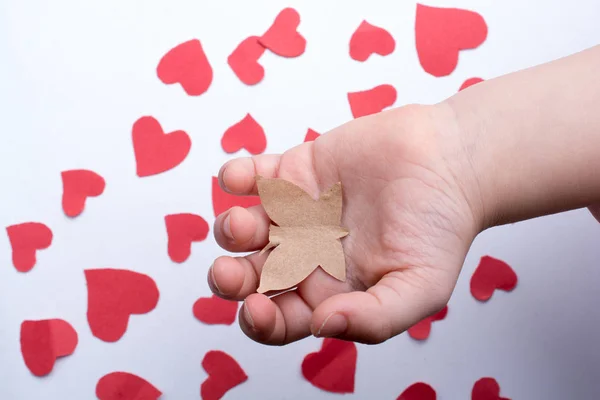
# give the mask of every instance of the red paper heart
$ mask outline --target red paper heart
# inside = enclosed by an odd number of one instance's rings
[[[459,51],[467,49],[474,49],[483,43],[487,35],[487,25],[482,16],[477,13],[462,9],[433,7],[417,4],[415,30],[417,51],[420,63],[424,70],[431,75],[438,77],[449,75],[456,67],[459,55]]]
[[[103,177],[92,171],[86,170],[70,170],[61,172],[63,186],[62,207],[66,215],[70,217],[75,217],[81,214],[84,209],[87,197],[95,197],[101,195],[105,188],[105,181]]]
[[[263,129],[254,119],[249,113],[243,119],[227,129],[222,138],[221,143],[223,150],[227,153],[234,153],[244,148],[250,153],[254,155],[264,152],[266,148],[266,137]]]
[[[435,390],[429,385],[422,382],[418,382],[413,384],[404,390],[399,396],[396,400],[436,400],[437,396]]]
[[[200,298],[193,304],[193,313],[196,318],[203,323],[212,325],[217,324],[230,325],[234,323],[236,318],[238,307],[238,302],[221,299],[217,296],[213,295],[209,298]]]
[[[260,44],[275,54],[285,57],[297,57],[304,53],[306,46],[306,40],[297,30],[300,23],[300,16],[296,10],[292,8],[284,8],[277,16],[274,22],[271,26],[259,40]]]
[[[235,206],[247,208],[260,204],[260,198],[257,196],[239,196],[230,194],[222,190],[219,184],[217,177],[212,177],[212,199],[214,215],[215,217]]]
[[[168,254],[172,261],[179,263],[186,261],[190,255],[192,242],[198,242],[206,239],[209,231],[209,225],[201,216],[187,213],[175,214],[165,216],[165,221],[168,239]]]
[[[96,389],[96,395],[99,400],[157,400],[162,394],[159,390],[147,381],[140,377],[130,373],[124,372],[113,372],[104,376],[97,382]]]
[[[244,83],[248,85],[253,85],[258,83],[264,78],[264,68],[258,62],[259,59],[265,51],[265,47],[260,44],[257,36],[251,36],[242,41],[231,54],[228,58],[228,64],[239,79]]]
[[[357,92],[348,93],[348,99],[353,117],[357,118],[380,112],[384,109],[391,106],[395,103],[397,96],[395,88],[390,85],[386,84],[377,86],[369,90]]]
[[[473,400],[511,400],[508,398],[500,397],[500,386],[494,378],[484,377],[486,378],[482,378],[475,383],[473,387],[471,396]]]
[[[441,311],[433,315],[422,320],[408,329],[408,333],[411,338],[418,340],[424,340],[428,338],[430,333],[431,329],[432,322],[442,320],[446,317],[448,310],[448,306],[445,306]]]
[[[486,301],[491,298],[495,289],[499,289],[505,291],[511,291],[516,287],[518,279],[516,274],[508,264],[498,259],[488,256],[481,257],[479,264],[471,278],[470,285],[471,294],[479,301]]]
[[[353,34],[350,41],[349,50],[351,58],[358,61],[365,61],[374,53],[384,56],[391,54],[395,48],[395,40],[388,31],[380,27],[375,26],[364,20],[362,22]]]
[[[44,224],[36,222],[29,222],[10,226],[6,228],[9,239],[12,249],[12,259],[14,267],[20,272],[28,272],[36,265],[36,251],[48,248],[52,244],[53,235],[52,231]]]
[[[156,307],[160,293],[153,279],[146,275],[128,270],[112,269],[87,269],[85,273],[88,291],[88,301],[87,316],[89,325],[93,335],[106,342],[114,342],[120,339],[126,331],[130,315],[135,314],[144,314],[150,312]]]
[[[191,96],[198,96],[207,91],[212,81],[213,75],[213,71],[199,40],[193,39],[178,45],[166,53],[160,61],[157,67],[157,74],[160,80],[166,84],[170,84],[179,83],[187,94]]]
[[[248,378],[245,372],[233,358],[225,352],[212,350],[206,353],[202,361],[202,365],[209,377],[201,384],[201,398],[204,400],[217,400],[222,398],[228,391],[246,381]]]
[[[134,124],[132,131],[132,136],[137,168],[137,176],[142,177],[158,174],[164,172],[173,168],[180,164],[187,156],[191,147],[191,142],[190,138],[186,132],[180,130],[165,134],[159,122],[154,118],[150,116],[140,117]]]
[[[483,81],[485,81],[481,78],[473,77],[475,78],[472,78],[465,80],[461,86],[460,85],[459,91],[461,91],[473,85],[481,82]]]
[[[321,135],[317,132],[309,128],[305,136],[304,141],[305,142],[313,141]]]
[[[325,391],[337,393],[353,393],[354,389],[355,373],[356,369],[357,353],[356,345],[352,342],[329,338],[325,338],[321,348],[318,352],[308,354],[304,359],[302,366],[302,372],[305,379],[315,386]]]
[[[73,354],[78,344],[78,335],[74,328],[67,322],[61,319],[46,319],[48,320],[27,321],[23,321],[21,325],[20,338],[21,350],[24,361],[28,369],[36,376],[45,376],[51,372],[58,357],[63,357]]]

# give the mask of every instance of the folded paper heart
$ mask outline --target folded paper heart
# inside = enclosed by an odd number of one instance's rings
[[[373,25],[364,20],[352,35],[349,46],[350,48],[349,52],[352,59],[359,61],[365,61],[373,54],[377,54],[384,56],[391,54],[395,48],[395,41],[389,32],[382,28]]]
[[[207,58],[200,41],[196,39],[192,39],[178,45],[165,54],[160,61],[157,67],[157,74],[160,80],[166,84],[172,84],[179,83],[187,94],[191,96],[198,96],[207,91],[212,81],[213,75],[212,68]]]
[[[505,398],[500,396],[500,386],[494,378],[488,377],[484,377],[479,380],[475,383],[473,387],[471,396],[471,400],[510,400],[509,398]]]
[[[486,301],[490,299],[496,289],[507,291],[512,291],[516,286],[518,281],[518,277],[511,267],[503,261],[489,256],[485,256],[480,259],[480,263],[471,277],[470,288],[473,297],[480,301]]]
[[[168,239],[168,243],[167,247],[169,256],[173,262],[181,263],[187,260],[191,253],[191,247],[193,242],[200,242],[207,238],[209,231],[209,225],[201,216],[188,213],[174,214],[165,216],[165,222]]]
[[[396,400],[436,400],[437,395],[434,389],[429,385],[422,382],[418,382],[413,384],[404,390]]]
[[[96,395],[99,400],[156,400],[163,394],[159,390],[147,381],[140,377],[130,373],[124,372],[113,372],[104,376],[97,382],[96,389]]]
[[[244,83],[248,85],[254,85],[260,82],[264,76],[264,67],[258,63],[258,61],[265,51],[265,47],[260,44],[258,36],[252,36],[243,40],[230,55],[227,60],[229,65],[237,77]]]
[[[325,391],[336,393],[353,393],[354,389],[357,355],[356,345],[351,342],[330,338],[323,339],[322,348],[317,352],[308,354],[304,359],[302,365],[302,373],[306,380],[315,386]]]
[[[208,374],[208,378],[201,384],[201,398],[204,400],[219,400],[230,390],[246,381],[248,378],[245,372],[239,365],[236,360],[226,353],[222,351],[213,351],[208,351],[202,361],[202,366]]]
[[[12,259],[14,267],[20,272],[28,272],[35,266],[37,259],[36,254],[38,250],[46,249],[51,245],[53,238],[53,234],[49,227],[44,224],[36,222],[29,222],[10,226],[6,228],[12,250]]]
[[[442,320],[446,318],[448,311],[448,306],[445,306],[441,311],[433,315],[434,316],[427,317],[411,327],[407,330],[410,337],[416,340],[424,340],[428,338],[430,333],[431,329],[432,322]]]
[[[200,298],[193,304],[193,313],[196,318],[203,323],[213,325],[217,324],[230,325],[234,323],[236,318],[238,307],[238,302],[236,301],[225,300],[218,297],[219,296],[212,295],[212,297],[206,298]]]
[[[297,57],[304,53],[306,46],[306,40],[297,30],[300,23],[300,17],[297,11],[292,8],[286,8],[279,13],[271,26],[259,39],[260,44],[275,54],[285,57]]]
[[[70,170],[61,172],[63,187],[62,206],[65,214],[70,217],[75,217],[79,215],[83,212],[87,197],[93,197],[100,196],[103,192],[105,188],[105,181],[103,177],[93,171],[87,170]]]
[[[392,85],[384,84],[368,90],[348,93],[347,96],[353,117],[357,118],[381,112],[386,108],[391,106],[396,102],[397,96],[396,90]]]
[[[246,149],[251,154],[256,155],[265,151],[266,147],[266,137],[263,129],[253,117],[248,113],[244,118],[227,129],[222,138],[221,143],[223,150],[227,153],[234,153],[242,149]]]

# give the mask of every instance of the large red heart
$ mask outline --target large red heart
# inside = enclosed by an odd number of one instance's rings
[[[430,333],[431,329],[432,322],[441,320],[445,319],[448,312],[448,306],[445,306],[441,311],[433,315],[422,320],[408,329],[408,333],[413,339],[420,340],[424,340],[428,338]]]
[[[207,91],[212,81],[213,75],[212,69],[200,42],[198,39],[193,39],[178,45],[165,54],[161,59],[157,67],[157,74],[160,80],[166,84],[170,84],[179,83],[187,94],[191,96],[198,96]]]
[[[114,342],[120,339],[127,330],[130,314],[144,314],[150,312],[156,307],[159,296],[159,292],[155,282],[149,276],[129,270],[111,269],[87,269],[85,273],[88,292],[88,301],[87,316],[89,325],[93,335],[106,342]]]
[[[217,177],[212,177],[212,199],[214,215],[215,217],[235,206],[238,206],[246,208],[261,204],[259,196],[239,196],[230,194],[226,192],[221,188]]]
[[[190,138],[186,132],[180,130],[165,134],[159,122],[154,118],[150,116],[140,117],[134,124],[132,131],[132,136],[137,168],[137,176],[142,177],[158,174],[164,172],[173,168],[180,164],[187,156],[191,147],[191,142]]]
[[[297,11],[292,8],[284,8],[277,16],[274,22],[271,26],[259,40],[260,44],[275,54],[285,57],[297,57],[304,53],[306,46],[306,40],[297,30],[300,23],[300,17]]]
[[[205,240],[209,231],[209,225],[201,216],[188,213],[174,214],[165,216],[165,222],[168,239],[168,254],[172,261],[179,263],[185,262],[190,255],[192,242],[197,242]]]
[[[487,34],[487,25],[482,16],[477,13],[462,9],[433,7],[417,4],[415,29],[416,47],[420,63],[424,70],[431,75],[438,77],[449,75],[456,67],[459,55],[459,51],[467,49],[474,49],[485,41]]]
[[[486,377],[482,378],[475,383],[473,387],[471,396],[472,400],[511,400],[508,398],[500,397],[500,386],[494,378]]]
[[[327,337],[323,342],[321,349],[317,352],[308,354],[304,359],[302,365],[302,372],[304,377],[315,386],[325,391],[339,393],[354,393],[354,388],[357,354],[356,345],[352,342],[344,341]]]
[[[248,85],[252,85],[256,84],[262,80],[264,76],[264,68],[258,62],[259,59],[265,51],[265,47],[260,44],[257,36],[251,36],[242,41],[228,57],[228,64],[239,79],[244,83]]]
[[[518,280],[517,275],[509,265],[503,261],[489,256],[483,256],[479,264],[471,278],[470,287],[471,292],[474,298],[481,301],[486,301],[491,298],[495,289],[499,289],[505,291],[511,291],[516,287]]]
[[[223,150],[227,153],[235,153],[243,148],[253,155],[259,154],[265,151],[266,147],[266,137],[263,129],[249,113],[243,119],[227,129],[222,138],[221,142]]]
[[[206,353],[202,361],[202,365],[209,377],[201,384],[201,398],[204,400],[217,400],[222,398],[228,391],[246,381],[248,378],[245,372],[233,358],[225,352],[213,350]]]
[[[212,295],[212,297],[206,298],[200,298],[193,304],[193,314],[198,320],[206,324],[219,324],[230,325],[234,323],[236,318],[238,307],[238,302],[236,301],[225,300],[218,297],[219,296]]]
[[[12,249],[12,259],[14,267],[20,272],[28,272],[35,266],[36,260],[36,254],[37,250],[47,249],[51,244],[53,237],[52,231],[44,224],[36,222],[29,222],[10,226],[6,228],[9,239]]]
[[[62,207],[66,215],[70,217],[75,217],[81,214],[84,209],[87,197],[95,197],[101,195],[105,188],[105,181],[103,177],[93,171],[87,170],[70,170],[61,172],[63,186]]]
[[[391,54],[395,48],[395,40],[388,31],[380,27],[375,26],[364,20],[363,21],[350,38],[349,50],[351,58],[358,61],[365,61],[374,53],[384,56]]]
[[[113,372],[104,376],[97,382],[96,389],[96,395],[99,400],[156,400],[163,394],[159,390],[143,378],[133,374],[125,372]]]
[[[399,396],[396,400],[436,400],[437,396],[435,390],[429,385],[422,382],[418,382],[413,384],[404,390]]]
[[[74,328],[67,322],[61,319],[46,319],[48,320],[27,321],[23,321],[21,325],[20,336],[21,351],[25,364],[32,374],[39,376],[45,376],[51,372],[58,357],[62,357],[70,355],[75,351],[78,343],[78,335]]]
[[[357,118],[380,112],[384,109],[391,106],[395,103],[397,96],[397,92],[393,86],[386,84],[384,85],[380,85],[371,89],[358,92],[352,92],[347,95],[353,117]]]

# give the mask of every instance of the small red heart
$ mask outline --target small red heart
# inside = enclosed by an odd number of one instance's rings
[[[395,41],[391,34],[386,30],[380,27],[372,25],[365,20],[363,20],[350,39],[350,54],[351,58],[357,61],[366,61],[374,53],[384,56],[391,54],[395,48]]]
[[[436,400],[437,396],[435,390],[429,385],[422,382],[418,382],[413,384],[404,390],[399,396],[396,400]]]
[[[482,16],[477,13],[463,9],[434,7],[417,4],[415,30],[417,51],[420,63],[426,72],[436,77],[440,77],[448,75],[455,69],[458,62],[459,51],[467,49],[474,49],[483,43],[487,36],[487,25]]]
[[[129,270],[111,269],[87,269],[85,273],[88,292],[88,301],[87,316],[89,325],[93,335],[106,342],[115,342],[123,336],[127,329],[130,315],[135,314],[144,314],[150,312],[156,307],[159,296],[159,292],[155,282],[149,276]]]
[[[369,90],[357,92],[348,93],[348,99],[353,117],[357,118],[380,112],[384,109],[391,106],[395,103],[397,96],[397,92],[393,86],[387,84],[377,86]]]
[[[214,215],[215,217],[235,206],[238,206],[246,208],[261,204],[259,196],[239,196],[230,194],[222,190],[217,177],[212,177],[212,199]]]
[[[306,46],[306,40],[297,30],[300,23],[300,16],[296,10],[292,8],[286,8],[277,15],[274,22],[271,26],[259,40],[260,44],[275,54],[285,57],[297,57],[304,53]]]
[[[97,382],[96,389],[96,395],[99,400],[157,400],[162,394],[159,390],[143,378],[127,372],[113,372],[104,376]]]
[[[209,225],[201,216],[188,213],[174,214],[165,216],[165,221],[168,239],[168,254],[172,261],[179,263],[186,261],[190,255],[192,242],[197,242],[205,240],[208,235],[209,229]]]
[[[179,83],[187,94],[191,96],[198,96],[207,91],[212,81],[213,75],[213,71],[199,40],[193,39],[180,44],[167,52],[161,59],[157,67],[157,74],[160,80],[166,84],[170,84]]]
[[[353,393],[354,389],[357,355],[356,345],[352,342],[344,341],[327,337],[323,342],[321,349],[317,352],[308,354],[304,359],[302,365],[302,372],[305,379],[315,386],[325,391],[337,393]]]
[[[500,386],[494,378],[484,377],[486,378],[482,378],[475,383],[473,387],[471,396],[473,400],[511,400],[508,398],[500,397]]]
[[[47,375],[51,372],[58,357],[63,357],[73,354],[78,344],[78,335],[74,328],[67,322],[61,319],[46,319],[48,320],[27,321],[23,321],[21,325],[20,338],[21,350],[24,361],[28,369],[36,376],[43,376]]]
[[[461,91],[473,85],[485,81],[481,78],[476,77],[472,78],[465,80],[461,86],[460,85],[459,91]]]
[[[227,129],[222,138],[221,143],[223,150],[227,153],[234,153],[244,148],[251,154],[256,155],[265,151],[266,147],[266,138],[263,128],[254,119],[249,113],[243,119]]]
[[[230,325],[234,323],[236,318],[238,307],[238,302],[221,299],[217,296],[213,295],[209,298],[200,298],[193,304],[193,314],[198,320],[206,324],[212,325],[217,324]]]
[[[159,122],[154,118],[150,116],[140,117],[134,124],[132,131],[132,136],[137,168],[137,176],[142,177],[158,174],[171,169],[179,165],[187,156],[191,147],[191,142],[190,138],[186,132],[180,130],[165,134]]]
[[[216,400],[220,399],[230,390],[246,381],[248,378],[245,372],[233,358],[225,352],[212,350],[206,353],[202,361],[202,365],[209,377],[201,384],[201,398],[204,400]]]
[[[317,132],[309,128],[305,136],[304,141],[305,142],[313,141],[321,135]]]
[[[66,215],[70,217],[75,217],[81,214],[84,209],[87,197],[95,197],[101,195],[105,188],[105,181],[103,177],[92,171],[88,170],[70,170],[61,172],[63,186],[62,207]]]
[[[228,64],[239,79],[244,83],[248,85],[253,85],[258,83],[264,78],[264,68],[258,62],[259,59],[265,51],[265,47],[260,44],[257,36],[251,36],[242,41],[231,54],[228,58]]]
[[[470,285],[471,293],[473,297],[480,301],[486,301],[491,298],[495,289],[499,289],[505,291],[511,291],[516,287],[518,279],[516,274],[508,264],[498,259],[488,256],[481,257],[479,264],[471,278]]]
[[[408,329],[408,333],[410,337],[416,340],[424,340],[428,338],[430,333],[431,329],[432,322],[442,320],[447,316],[448,310],[448,306],[445,306],[441,311],[433,315],[422,320]]]
[[[12,249],[12,259],[14,267],[20,272],[28,272],[36,265],[36,251],[48,248],[51,244],[53,239],[53,232],[44,224],[36,222],[29,222],[10,226],[6,228],[9,239]]]

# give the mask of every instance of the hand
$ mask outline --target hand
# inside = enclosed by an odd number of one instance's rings
[[[243,257],[219,257],[208,273],[209,284],[214,293],[225,299],[244,300],[239,319],[242,330],[251,338],[264,344],[283,345],[311,335],[333,337],[365,343],[379,343],[401,333],[414,324],[444,307],[450,297],[471,242],[481,228],[480,218],[474,189],[466,186],[470,175],[467,159],[458,136],[451,133],[452,121],[436,106],[408,106],[352,121],[320,137],[316,141],[299,145],[281,155],[263,155],[229,161],[220,171],[220,181],[225,191],[240,195],[256,194],[255,175],[284,178],[298,185],[315,197],[338,181],[342,182],[344,199],[342,225],[351,232],[342,242],[346,258],[347,280],[342,283],[318,268],[294,290],[271,298],[256,293],[263,264],[267,256],[256,253]],[[220,246],[229,251],[244,252],[261,250],[268,242],[269,219],[261,205],[247,209],[236,207],[220,215],[215,222],[215,237]]]

